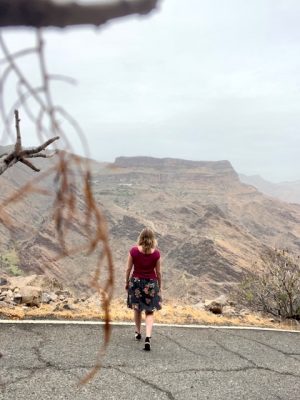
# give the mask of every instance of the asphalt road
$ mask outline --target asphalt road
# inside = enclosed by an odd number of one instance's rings
[[[249,330],[180,328],[155,326],[152,343],[153,349],[148,353],[142,350],[143,345],[133,340],[133,326],[114,326],[109,348],[103,360],[103,367],[92,382],[80,387],[76,385],[93,365],[102,337],[102,327],[96,325],[18,324],[0,324],[0,396],[4,400],[67,399],[114,399],[123,400],[172,399],[255,400],[259,399],[268,400],[274,399],[291,400],[300,399],[300,333]]]

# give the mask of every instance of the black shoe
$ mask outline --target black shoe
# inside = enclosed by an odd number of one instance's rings
[[[144,349],[145,351],[149,351],[151,350],[151,346],[150,339],[152,337],[146,337],[145,340],[145,345]]]
[[[142,338],[140,333],[136,332],[135,333],[135,340],[140,341],[141,339]]]

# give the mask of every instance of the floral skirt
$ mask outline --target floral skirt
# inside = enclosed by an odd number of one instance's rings
[[[157,280],[151,279],[143,279],[135,277],[131,277],[129,283],[128,295],[127,300],[127,306],[132,309],[135,309],[141,311],[151,311],[160,310],[162,307],[162,301]]]

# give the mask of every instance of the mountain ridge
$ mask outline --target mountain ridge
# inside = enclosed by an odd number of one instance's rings
[[[195,303],[205,298],[227,293],[241,280],[246,271],[252,271],[261,251],[267,247],[284,246],[296,251],[300,251],[300,205],[292,205],[265,196],[252,186],[240,182],[238,175],[229,162],[199,162],[180,160],[147,158],[144,164],[140,158],[116,158],[115,163],[101,164],[94,161],[92,183],[96,199],[106,215],[116,271],[115,297],[124,297],[125,265],[129,248],[136,242],[140,230],[147,224],[155,230],[162,255],[165,297]],[[33,223],[34,230],[16,232],[12,241],[0,226],[1,245],[4,252],[17,243],[21,250],[21,268],[27,273],[45,272],[46,260],[54,257],[59,245],[50,212],[52,199],[32,194],[20,203],[11,205],[10,214],[22,227]],[[96,262],[95,257],[80,254],[59,261],[46,270],[47,274],[57,277],[78,291],[89,291],[89,284]],[[12,190],[33,175],[21,166],[0,177],[0,186]],[[69,240],[74,246],[83,239],[79,223],[75,221]],[[42,184],[46,187],[55,188],[53,181],[50,177]],[[82,194],[78,193],[78,203],[83,210]],[[44,169],[54,161],[47,160]],[[0,198],[5,196],[1,191]]]
[[[289,203],[295,203],[300,204],[300,180],[292,181],[284,181],[277,183],[271,182],[263,178],[259,175],[251,175],[239,174],[240,180],[245,183],[253,186],[263,193]]]

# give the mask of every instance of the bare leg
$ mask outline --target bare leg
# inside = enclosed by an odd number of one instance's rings
[[[146,316],[145,320],[146,324],[146,337],[151,337],[152,333],[152,329],[154,321],[154,312],[146,312]]]
[[[135,309],[134,312],[134,319],[136,327],[136,331],[137,333],[141,333],[141,311]]]

